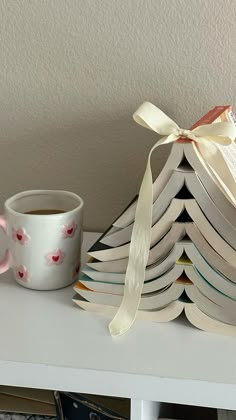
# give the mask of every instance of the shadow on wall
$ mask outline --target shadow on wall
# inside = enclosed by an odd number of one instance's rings
[[[145,168],[148,151],[158,138],[155,134],[135,125],[131,118],[121,116],[119,119],[106,121],[77,122],[64,118],[60,119],[51,126],[47,125],[30,127],[26,126],[14,130],[14,136],[11,132],[1,141],[0,170],[1,187],[0,194],[0,203],[1,209],[5,199],[16,192],[28,189],[64,189],[73,191],[82,196],[85,202],[85,228],[89,230],[104,230],[120,213],[138,191]],[[165,146],[158,149],[153,159],[153,169],[154,175],[159,173],[167,157],[169,148]]]

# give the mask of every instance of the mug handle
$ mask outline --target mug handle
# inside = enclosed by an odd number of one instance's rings
[[[7,271],[10,267],[10,256],[9,249],[7,249],[3,258],[1,262],[0,260],[0,274],[1,274]],[[6,234],[6,227],[7,223],[6,221],[6,217],[2,215],[0,215],[0,227]]]

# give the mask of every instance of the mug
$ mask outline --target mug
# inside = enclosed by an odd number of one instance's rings
[[[11,268],[13,269],[15,280],[21,285],[27,288],[39,290],[50,290],[62,288],[73,283],[78,275],[80,267],[81,244],[82,240],[83,200],[77,195],[71,192],[54,190],[35,190],[19,193],[8,199],[5,203],[5,215],[0,217],[0,226],[6,234],[8,238],[9,246],[2,261],[0,263],[0,274],[5,272]]]

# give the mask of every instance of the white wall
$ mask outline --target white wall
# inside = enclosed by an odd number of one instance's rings
[[[235,41],[236,37],[236,0],[0,0],[0,66],[1,70],[0,87],[0,206],[6,198],[17,191],[32,188],[58,188],[69,189],[81,194],[86,202],[86,227],[103,229],[110,223],[137,191],[143,172],[148,150],[155,141],[155,135],[135,125],[131,115],[144,100],[150,100],[165,111],[181,125],[187,127],[216,104],[235,103],[236,93],[235,71],[236,65]],[[154,165],[157,173],[163,164],[167,150],[157,152]]]

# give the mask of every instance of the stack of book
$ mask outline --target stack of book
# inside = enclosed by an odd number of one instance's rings
[[[183,310],[190,322],[201,329],[229,335],[236,335],[236,212],[235,205],[225,194],[216,176],[202,158],[194,142],[181,140],[174,143],[164,168],[153,185],[153,205],[150,249],[138,314],[138,318],[157,322],[169,321],[179,316]],[[75,286],[76,295],[74,301],[82,309],[114,315],[121,303],[124,289],[125,274],[128,261],[130,241],[135,215],[137,196],[120,216],[99,239],[89,251],[90,260],[83,269],[83,273]],[[192,127],[223,121],[235,122],[231,106],[220,106],[213,109]],[[221,149],[234,177],[236,174],[236,143]]]

